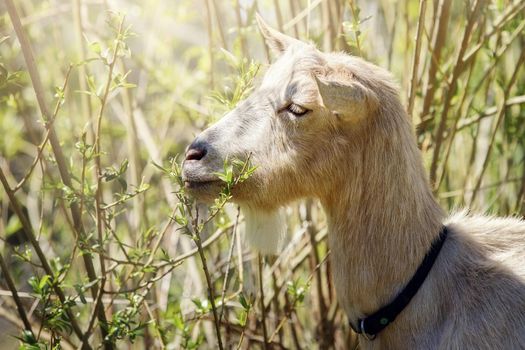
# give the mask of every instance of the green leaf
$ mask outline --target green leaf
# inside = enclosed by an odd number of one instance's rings
[[[187,226],[188,222],[188,220],[183,216],[179,215],[175,215],[174,219],[178,225],[179,224],[181,226]]]
[[[19,216],[13,215],[9,220],[6,228],[5,229],[6,236],[13,234],[21,229],[22,229],[22,225],[18,217]]]
[[[8,72],[6,68],[0,63],[0,87],[4,86],[7,83],[8,79]]]
[[[102,52],[102,48],[99,42],[94,41],[89,44],[89,49],[93,52],[98,55]]]
[[[74,287],[77,292],[80,299],[83,304],[86,304],[87,302],[86,298],[85,300],[84,290],[83,286],[79,284],[75,284]]]
[[[50,280],[51,276],[47,275],[44,275],[41,279],[38,286],[39,289],[42,290],[45,288]]]
[[[124,178],[120,177],[119,176],[117,180],[121,186],[124,192],[125,191],[127,190],[127,182]]]
[[[241,312],[239,317],[238,320],[239,325],[243,327],[246,325],[247,317],[248,313],[246,311],[242,311],[244,312]]]
[[[241,305],[242,305],[245,310],[249,309],[250,307],[250,306],[245,297],[243,293],[242,292],[239,296],[239,301]]]

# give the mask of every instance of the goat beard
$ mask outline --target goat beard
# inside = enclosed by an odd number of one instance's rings
[[[270,255],[278,255],[285,246],[287,235],[287,230],[285,208],[281,207],[270,211],[247,207],[242,207],[242,211],[245,219],[245,238],[250,246],[261,254]]]

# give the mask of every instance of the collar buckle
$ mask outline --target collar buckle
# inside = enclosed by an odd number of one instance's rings
[[[360,332],[367,340],[371,341],[375,339],[377,334],[368,334],[365,329],[365,325],[364,323],[365,319],[360,319],[359,322],[359,327],[361,332]]]

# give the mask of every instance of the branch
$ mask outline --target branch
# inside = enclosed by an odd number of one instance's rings
[[[47,275],[54,276],[54,274],[36,238],[32,227],[28,219],[22,210],[20,205],[13,192],[9,186],[6,178],[1,168],[0,169],[0,181],[2,184],[11,204],[13,210],[20,220],[23,230],[27,238],[31,243],[34,248],[36,253],[42,264],[42,266]],[[77,336],[82,340],[82,332],[76,320],[70,310],[67,308],[67,313],[74,331]],[[53,283],[53,287],[62,304],[66,305],[66,298],[60,287],[55,283]]]
[[[0,253],[0,267],[1,269],[9,289],[11,293],[17,308],[17,310],[26,330],[34,334],[30,323],[25,312],[24,308],[18,295],[16,287],[9,271],[9,269],[2,255]]]
[[[409,118],[412,118],[412,114],[416,92],[416,88],[418,71],[420,56],[422,39],[425,20],[426,4],[426,0],[420,0],[420,8],[418,24],[417,28],[416,45],[414,53],[412,69],[411,76],[411,80],[409,88],[408,111]]]
[[[34,89],[40,110],[46,123],[49,121],[50,114],[45,101],[44,94],[44,90],[32,51],[30,43],[21,25],[20,19],[12,0],[5,0],[6,6],[21,47],[26,64]],[[49,125],[49,138],[62,181],[68,188],[73,188],[72,183],[71,176],[68,171],[67,162],[53,125]],[[84,238],[85,233],[81,217],[81,213],[76,203],[71,203],[71,212],[76,232],[79,237]],[[88,254],[84,254],[83,258],[89,280],[94,282],[97,278],[93,263]],[[102,307],[99,313],[99,318],[101,322],[101,332],[104,339],[106,332],[103,326],[107,323]],[[91,289],[94,298],[96,297],[98,289],[94,283]],[[80,328],[76,325],[75,333],[82,339]],[[53,275],[50,268],[48,274]],[[3,187],[8,187],[6,183]],[[38,242],[34,242],[38,247]]]

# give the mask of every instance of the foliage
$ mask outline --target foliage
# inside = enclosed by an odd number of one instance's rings
[[[243,217],[230,201],[232,189],[258,169],[252,162],[229,159],[218,176],[224,183],[223,190],[210,208],[195,203],[186,196],[180,173],[180,156],[197,133],[246,98],[262,75],[270,57],[255,27],[255,11],[286,33],[313,42],[323,50],[344,50],[389,68],[398,79],[436,194],[444,208],[467,206],[500,214],[523,215],[525,190],[525,76],[522,71],[525,58],[525,2],[517,0],[361,1],[260,0],[219,2],[214,0],[190,1],[73,1],[69,2],[16,0],[16,9],[35,60],[28,60],[11,12],[0,11],[0,168],[3,179],[0,194],[0,257],[7,263],[0,280],[1,289],[18,294],[18,299],[3,294],[0,316],[12,325],[0,337],[0,347],[26,349],[119,348],[215,349],[219,343],[225,348],[302,348],[349,347],[356,340],[338,306],[331,278],[325,219],[318,203],[305,201],[290,208],[291,242],[279,257],[261,259],[242,243]],[[0,7],[7,10],[12,0],[6,0]],[[262,289],[258,285],[257,271],[261,271]]]

